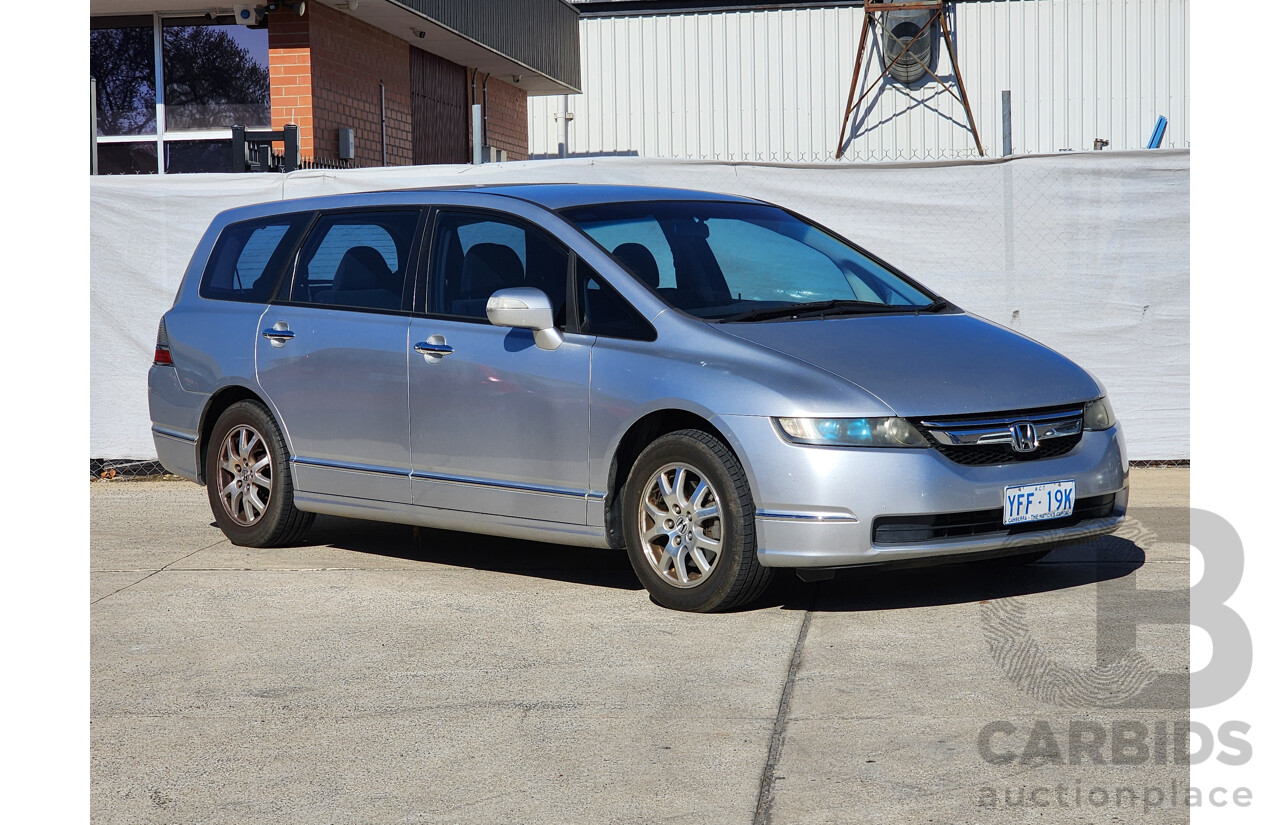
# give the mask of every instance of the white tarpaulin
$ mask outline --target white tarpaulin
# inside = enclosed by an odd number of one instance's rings
[[[1189,151],[1145,152],[1097,152],[949,163],[781,165],[619,158],[602,158],[460,166],[408,167],[264,174],[91,178],[91,458],[154,458],[145,386],[159,317],[169,308],[192,251],[212,216],[235,205],[329,193],[472,183],[561,182],[668,185],[759,197],[808,215],[890,261],[966,309],[1042,341],[1085,366],[1105,383],[1124,427],[1132,460],[1190,458],[1189,278],[1190,164]]]

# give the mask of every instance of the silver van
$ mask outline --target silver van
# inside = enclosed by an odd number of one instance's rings
[[[173,306],[161,320],[149,385],[154,437],[160,459],[172,472],[206,485],[217,524],[235,544],[264,547],[300,542],[316,512],[482,533],[560,544],[626,549],[636,573],[658,603],[680,610],[711,611],[743,606],[762,594],[777,567],[817,580],[842,567],[1006,558],[1019,561],[1114,531],[1126,515],[1128,468],[1122,436],[1100,382],[1068,359],[1026,337],[972,315],[840,236],[786,209],[750,198],[664,188],[579,185],[525,185],[367,193],[275,202],[225,211],[214,220],[195,251]]]

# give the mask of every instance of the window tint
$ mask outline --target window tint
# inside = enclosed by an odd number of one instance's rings
[[[201,284],[200,293],[204,298],[264,303],[271,298],[287,255],[291,251],[309,216],[304,214],[231,224],[221,234],[215,246]]]
[[[591,267],[579,259],[576,264],[578,289],[579,327],[581,332],[599,336],[649,341],[656,340],[656,332],[625,299],[618,293]]]
[[[544,232],[511,220],[474,213],[442,213],[435,230],[427,312],[487,320],[485,307],[489,297],[497,290],[514,287],[535,287],[546,293],[556,311],[557,323],[562,326],[564,321],[569,257],[567,253]]]
[[[409,255],[419,217],[419,211],[406,211],[333,214],[322,216],[309,236],[300,255],[289,297],[293,302],[343,307],[397,310],[402,308],[404,288]]]

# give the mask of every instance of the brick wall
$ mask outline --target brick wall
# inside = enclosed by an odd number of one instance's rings
[[[277,11],[268,16],[268,35],[272,129],[278,130],[291,123],[298,124],[302,157],[310,157],[314,155],[312,105],[312,76],[309,21],[290,12]],[[278,142],[274,147],[281,151],[284,145]]]
[[[282,8],[268,15],[273,130],[290,123],[298,124],[303,158],[337,159],[339,128],[350,127],[355,130],[356,167],[377,166],[383,164],[380,82],[386,89],[386,164],[405,165],[414,163],[411,72],[411,44],[330,6],[309,2],[304,17]],[[528,159],[527,99],[524,91],[494,75],[487,83],[487,132],[489,144],[507,151],[509,160]],[[470,114],[465,113],[467,155],[470,159]],[[476,102],[482,101],[483,72],[477,77]],[[467,68],[466,79],[475,71]]]
[[[380,82],[385,86],[386,110],[386,165],[410,165],[413,160],[410,78],[410,46],[407,42],[329,6],[311,2],[306,9],[311,21],[312,82],[314,98],[315,153],[320,157],[337,157],[337,130],[342,127],[355,128],[356,166],[382,165],[382,140]]]
[[[377,166],[383,163],[381,82],[386,88],[386,161],[388,165],[412,164],[408,43],[340,11],[318,3],[311,3],[302,18],[284,8],[272,12],[268,20],[271,77],[272,127],[276,130],[291,122],[299,126],[302,156],[336,160],[338,153],[338,128],[348,127],[355,129],[356,166]]]
[[[500,80],[497,75],[489,79],[487,89],[487,132],[489,145],[508,151],[508,160],[527,160],[529,148],[526,92],[511,84]],[[476,102],[482,102],[484,98],[481,90],[485,76],[482,72],[477,78],[476,89]],[[475,70],[469,69],[468,76]]]

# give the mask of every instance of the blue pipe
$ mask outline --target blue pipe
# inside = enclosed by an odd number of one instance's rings
[[[1145,149],[1159,149],[1162,143],[1168,122],[1166,116],[1159,116],[1152,134]]]

